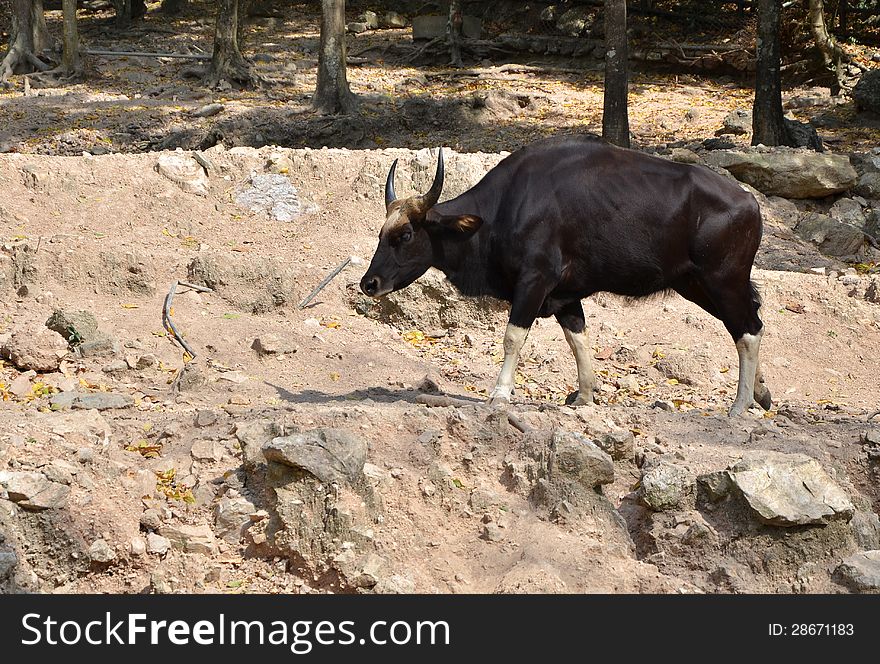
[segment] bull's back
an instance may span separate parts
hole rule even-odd
[[[754,198],[737,184],[705,168],[673,162],[584,137],[575,137],[538,142],[506,158],[474,190],[485,189],[486,207],[492,208],[490,229],[493,255],[500,258],[504,272],[514,272],[521,266],[557,260],[562,277],[559,289],[583,296],[600,290],[634,296],[646,295],[665,288],[697,265],[723,259],[725,251],[755,252],[761,236],[760,218]]]

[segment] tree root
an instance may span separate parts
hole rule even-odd
[[[214,89],[224,89],[228,87],[248,88],[261,89],[269,85],[269,81],[256,73],[251,65],[244,59],[237,58],[215,67],[214,62],[210,65],[203,81],[204,86]]]
[[[41,60],[36,54],[31,51],[22,49],[18,46],[12,46],[9,51],[0,64],[0,82],[9,88],[8,80],[11,76],[17,74],[29,74],[33,72],[44,72],[49,70],[50,66]]]

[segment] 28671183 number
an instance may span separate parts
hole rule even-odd
[[[790,631],[791,636],[850,636],[854,634],[854,624],[849,624],[807,623],[809,624],[790,624]]]

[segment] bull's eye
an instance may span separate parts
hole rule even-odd
[[[401,233],[401,234],[399,239],[401,243],[406,243],[412,240],[412,231],[408,229]]]

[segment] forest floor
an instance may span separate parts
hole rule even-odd
[[[494,384],[501,358],[505,311],[476,305],[439,286],[414,284],[385,310],[358,293],[363,265],[351,265],[304,310],[296,306],[331,269],[352,254],[369,261],[383,217],[381,185],[392,159],[401,158],[399,193],[419,188],[434,170],[433,156],[421,147],[448,145],[446,197],[476,182],[499,155],[537,137],[568,130],[597,130],[601,107],[600,69],[576,74],[548,71],[572,64],[528,59],[501,72],[502,61],[481,64],[478,78],[447,68],[411,67],[376,59],[350,68],[351,84],[363,101],[362,137],[344,149],[303,150],[348,139],[318,128],[340,128],[305,111],[314,83],[315,17],[300,13],[251,30],[245,46],[274,85],[260,92],[212,92],[183,77],[180,61],[93,59],[91,78],[71,86],[0,92],[0,141],[11,154],[0,155],[3,301],[0,340],[44,324],[54,310],[89,311],[115,343],[104,354],[68,355],[57,371],[28,374],[7,363],[0,365],[0,472],[33,473],[69,488],[62,508],[33,512],[0,498],[0,581],[10,591],[85,592],[384,592],[844,592],[835,570],[843,557],[878,544],[878,464],[867,441],[880,440],[873,414],[880,410],[880,311],[876,280],[821,255],[769,215],[754,277],[764,299],[763,367],[775,407],[732,420],[726,416],[736,385],[736,349],[719,322],[677,295],[633,303],[602,294],[584,301],[600,387],[596,405],[571,409],[563,401],[575,384],[575,365],[558,325],[539,320],[524,349],[512,411],[532,432],[522,436],[499,411],[478,405]],[[316,561],[281,546],[269,550],[257,527],[282,507],[282,496],[248,457],[254,433],[266,424],[276,434],[329,426],[353,431],[367,443],[366,491],[346,514],[370,513],[369,526],[351,526],[340,542],[317,538],[309,544],[336,557]],[[857,510],[852,525],[783,528],[757,523],[736,500],[711,505],[691,494],[672,510],[650,511],[639,497],[642,474],[655,463],[669,463],[690,478],[723,470],[748,454],[809,454],[848,492]],[[645,148],[712,138],[728,112],[751,105],[748,86],[701,77],[636,73],[631,118],[638,144]],[[560,429],[599,439],[609,433],[630,435],[633,449],[614,463],[614,480],[601,489],[542,503],[536,493],[547,438]],[[175,35],[150,17],[122,39],[98,15],[82,26],[92,48],[207,51],[214,18],[184,17]],[[828,118],[819,131],[833,152],[874,148],[877,126],[823,90],[788,90],[795,111]],[[240,202],[257,174],[283,174],[296,189],[300,213],[283,222]],[[214,293],[178,293],[172,316],[199,356],[179,392],[172,389],[185,358],[161,324],[166,289],[178,279],[211,284]],[[159,160],[184,153],[146,152],[173,135],[182,147],[198,147],[209,166],[193,190],[158,172]],[[123,408],[57,411],[49,401],[63,394],[123,396]],[[243,497],[252,502],[241,538],[223,525],[222,510]],[[386,30],[352,38],[350,50],[408,39],[404,30]],[[416,400],[436,388],[475,405],[428,408]],[[192,112],[213,101],[226,106],[220,117],[196,118]],[[167,553],[143,548],[161,545],[157,533],[174,545]],[[490,93],[496,101],[475,105],[473,95]],[[266,354],[254,349],[257,337],[275,348]],[[525,105],[501,103],[522,96]]]

